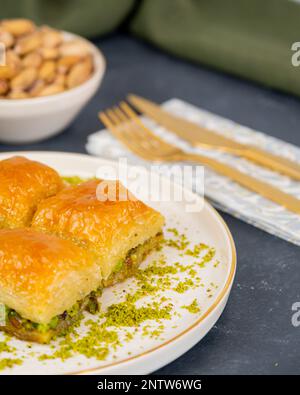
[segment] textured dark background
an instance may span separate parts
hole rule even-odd
[[[299,354],[300,344],[300,328],[294,328],[291,323],[291,307],[293,303],[300,300],[300,249],[295,246],[259,230],[232,217],[221,213],[232,233],[236,243],[238,258],[238,266],[236,278],[228,304],[222,316],[216,325],[202,341],[180,358],[157,372],[163,374],[300,374]],[[138,41],[123,35],[114,35],[98,42],[107,59],[108,66],[106,76],[99,92],[70,127],[61,135],[40,143],[21,147],[0,145],[0,150],[5,151],[20,149],[84,152],[87,135],[101,127],[96,115],[98,111],[116,103],[131,91],[159,102],[173,97],[177,97],[243,124],[300,146],[300,101],[294,97],[278,93],[233,77],[206,69],[166,55]]]

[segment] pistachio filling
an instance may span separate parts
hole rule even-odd
[[[81,300],[75,303],[72,307],[61,314],[52,318],[48,324],[36,323],[22,317],[14,310],[6,306],[5,308],[6,314],[5,326],[0,327],[3,330],[16,336],[21,339],[39,342],[40,343],[48,343],[54,336],[58,336],[66,334],[66,330],[81,319],[83,311],[89,311],[92,315],[99,311],[98,297],[102,294],[102,286],[96,291],[94,291]],[[127,254],[125,258],[118,261],[111,275],[102,285],[106,287],[121,281],[130,276],[133,275],[138,266],[153,249],[158,247],[162,239],[162,234],[161,232],[144,243],[130,250]]]
[[[94,291],[80,301],[76,302],[70,309],[59,315],[52,318],[50,322],[47,324],[36,323],[22,317],[14,310],[6,306],[6,315],[5,326],[0,328],[5,331],[25,340],[30,340],[45,343],[49,341],[53,336],[65,334],[66,330],[82,317],[82,311],[86,310],[93,314],[100,310],[97,298],[101,292],[101,288],[97,291]]]
[[[134,275],[138,267],[144,260],[150,252],[154,250],[159,248],[163,239],[163,234],[160,232],[155,236],[148,239],[145,243],[141,244],[136,247],[129,250],[124,259],[120,259],[115,266],[111,274],[108,279],[103,281],[103,286],[107,287],[122,281],[125,279]]]
[[[89,179],[85,179],[78,176],[65,176],[61,178],[69,185],[71,185],[75,186],[83,182],[88,180]]]

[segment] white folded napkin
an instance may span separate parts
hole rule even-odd
[[[208,169],[205,169],[205,195],[214,206],[272,234],[300,246],[300,215],[295,214],[276,204],[250,191]],[[281,140],[271,137],[199,108],[181,100],[174,98],[164,103],[163,107],[175,115],[183,117],[200,125],[205,126],[240,142],[249,143],[269,151],[300,163],[300,149]],[[198,152],[217,159],[261,180],[265,181],[288,193],[300,198],[300,182],[295,181],[240,158],[216,151],[190,148],[186,143],[148,119],[143,119],[154,132],[190,152]],[[90,154],[109,159],[116,159],[127,156],[129,163],[149,165],[149,163],[143,161],[132,154],[107,131],[103,130],[89,135],[86,149]]]

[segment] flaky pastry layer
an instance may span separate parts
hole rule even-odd
[[[124,201],[119,199],[113,200],[108,199],[104,201],[99,196],[99,188],[103,180],[91,180],[74,187],[70,187],[47,199],[40,203],[32,221],[32,228],[48,233],[53,233],[63,238],[71,240],[96,252],[99,257],[99,263],[102,275],[104,279],[108,278],[120,260],[124,258],[129,250],[135,247],[161,232],[164,222],[164,218],[160,213],[138,200],[131,198]],[[125,188],[117,181],[117,192],[122,188],[123,195]]]
[[[22,317],[37,323],[47,324],[54,317],[71,308],[74,304],[99,287],[102,280],[96,258],[94,254],[68,240],[63,240],[53,235],[49,235],[27,228],[22,229],[0,230],[0,302],[8,307],[17,311]]]
[[[38,203],[44,199],[54,195],[62,189],[63,183],[57,172],[53,169],[41,163],[27,159],[24,157],[12,157],[8,159],[0,161],[0,228],[13,228],[27,226],[29,225]]]

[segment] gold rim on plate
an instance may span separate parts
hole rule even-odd
[[[189,332],[197,326],[214,311],[219,304],[223,299],[231,285],[232,285],[236,269],[236,264],[237,260],[235,244],[231,233],[226,223],[222,217],[217,211],[214,207],[205,200],[209,207],[216,215],[223,225],[224,227],[230,243],[232,253],[232,257],[230,270],[228,278],[221,292],[215,301],[201,317],[197,320],[189,327],[182,332],[172,338],[157,346],[140,354],[124,359],[120,361],[110,363],[106,365],[96,367],[73,372],[65,374],[72,375],[82,375],[93,372],[96,373],[98,370],[100,374],[102,370],[111,367],[123,364],[130,361],[143,357],[152,353],[177,340]]]

